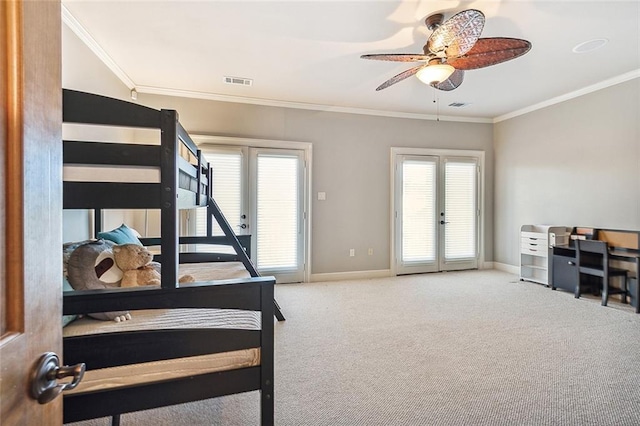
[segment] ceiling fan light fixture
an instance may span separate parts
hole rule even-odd
[[[455,68],[448,64],[433,64],[426,67],[417,72],[416,75],[422,82],[428,85],[436,85],[448,79],[455,70]]]

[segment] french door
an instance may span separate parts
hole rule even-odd
[[[393,154],[394,162],[393,172],[394,192],[393,210],[394,230],[394,266],[397,274],[405,274],[478,268],[478,257],[480,212],[478,199],[480,174],[479,158],[474,156],[404,154],[397,152]]]
[[[201,146],[203,153],[212,166],[214,175],[213,195],[229,223],[238,235],[252,235],[251,258],[261,275],[274,275],[278,282],[300,282],[304,281],[305,213],[304,205],[305,172],[304,151],[292,149],[276,149],[241,147],[223,147]],[[196,209],[196,218],[197,234],[201,235],[205,233],[206,226],[204,209]],[[222,235],[221,229],[214,223],[214,235]]]

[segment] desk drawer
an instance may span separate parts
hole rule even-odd
[[[532,232],[521,232],[521,237],[524,241],[524,239],[535,240],[543,240],[546,242],[548,239],[548,234],[546,233]]]
[[[522,247],[521,248],[521,254],[528,255],[543,257],[548,257],[548,250],[546,247],[532,246],[524,246]]]

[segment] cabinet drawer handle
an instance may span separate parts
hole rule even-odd
[[[567,265],[575,265],[575,262],[570,261],[566,262],[569,264]]]

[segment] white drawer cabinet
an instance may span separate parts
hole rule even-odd
[[[521,228],[520,237],[521,241],[520,248],[520,279],[540,283],[545,285],[549,285],[551,268],[550,263],[551,256],[549,254],[552,247],[556,245],[567,245],[568,243],[571,228],[562,226],[538,225],[523,225]]]

